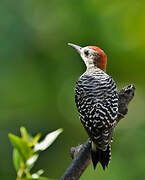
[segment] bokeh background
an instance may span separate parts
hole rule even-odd
[[[104,172],[99,164],[95,172],[91,164],[80,179],[82,180],[92,180],[96,179],[109,180],[128,180],[145,179],[145,76],[145,0],[129,0],[123,1],[103,0],[99,1],[95,0],[60,0],[4,0],[0,2],[0,163],[0,179],[7,180],[13,180],[16,176],[12,161],[12,147],[9,142],[7,135],[10,132],[19,135],[19,128],[23,125],[34,135],[39,132],[44,135],[61,127],[65,130],[56,141],[49,149],[42,153],[34,169],[35,170],[42,168],[45,170],[45,176],[59,179],[71,162],[69,151],[70,147],[86,140],[87,136],[79,120],[74,101],[74,90],[75,82],[80,75],[85,71],[85,67],[78,54],[71,48],[67,46],[68,41],[82,46],[91,45],[96,45],[102,48],[108,56],[108,62],[107,73],[111,75],[117,83],[119,89],[132,82],[136,87],[135,97],[129,107],[129,112],[125,119],[122,120],[116,129],[112,146],[112,160],[108,169]]]

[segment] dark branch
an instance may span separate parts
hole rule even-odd
[[[61,178],[61,180],[78,180],[79,178],[82,174],[89,164],[91,159],[90,149],[90,145],[89,141],[88,141],[84,143],[79,145],[76,147],[72,147],[70,152],[73,159],[73,160],[70,166],[65,172]],[[127,114],[128,110],[128,106],[129,102],[133,99],[134,95],[135,87],[134,85],[129,85],[119,91],[119,111],[117,119],[117,123]]]
[[[79,178],[84,171],[87,167],[90,162],[91,158],[90,153],[90,143],[87,141],[86,143],[79,145],[76,147],[71,148],[71,156],[74,158],[71,165],[70,166],[66,171],[62,177],[61,176],[61,180],[75,180],[79,179]]]

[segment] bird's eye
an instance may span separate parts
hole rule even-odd
[[[87,57],[89,55],[89,51],[87,50],[88,51],[84,51],[84,53]]]

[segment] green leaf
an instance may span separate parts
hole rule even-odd
[[[19,153],[19,155],[21,156],[21,160],[22,158],[24,162],[28,159],[33,155],[33,150],[29,147],[27,142],[23,139],[19,137],[12,134],[10,134],[8,135],[12,145],[13,145],[14,149],[15,147]]]
[[[25,127],[21,127],[20,129],[21,135],[23,139],[29,142],[29,135]]]
[[[36,172],[37,173],[32,174],[32,178],[40,178],[40,177],[44,172],[44,170],[42,169]]]
[[[39,134],[38,134],[33,138],[29,144],[30,147],[35,146],[35,145],[39,140],[41,136],[40,132]]]
[[[58,136],[59,134],[63,132],[63,128],[62,130],[61,128],[57,130],[52,132],[47,135],[46,136],[43,141],[39,142],[41,143],[36,143],[34,147],[34,152],[41,151],[42,151],[48,148],[55,140]]]
[[[40,176],[45,172],[43,171],[45,170],[42,169],[38,170],[35,174],[39,176]],[[33,178],[34,173],[32,176]]]
[[[54,180],[56,179],[42,177],[38,177],[40,178],[24,178],[21,180]]]
[[[20,168],[20,166],[21,158],[17,149],[14,148],[13,153],[13,160],[14,166],[17,172]]]

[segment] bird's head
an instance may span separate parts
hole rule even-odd
[[[80,55],[85,63],[87,67],[87,69],[94,68],[99,68],[104,71],[106,71],[107,59],[107,57],[103,50],[98,47],[94,46],[91,46],[81,47],[77,45],[70,43],[68,43],[68,45],[74,48]]]

